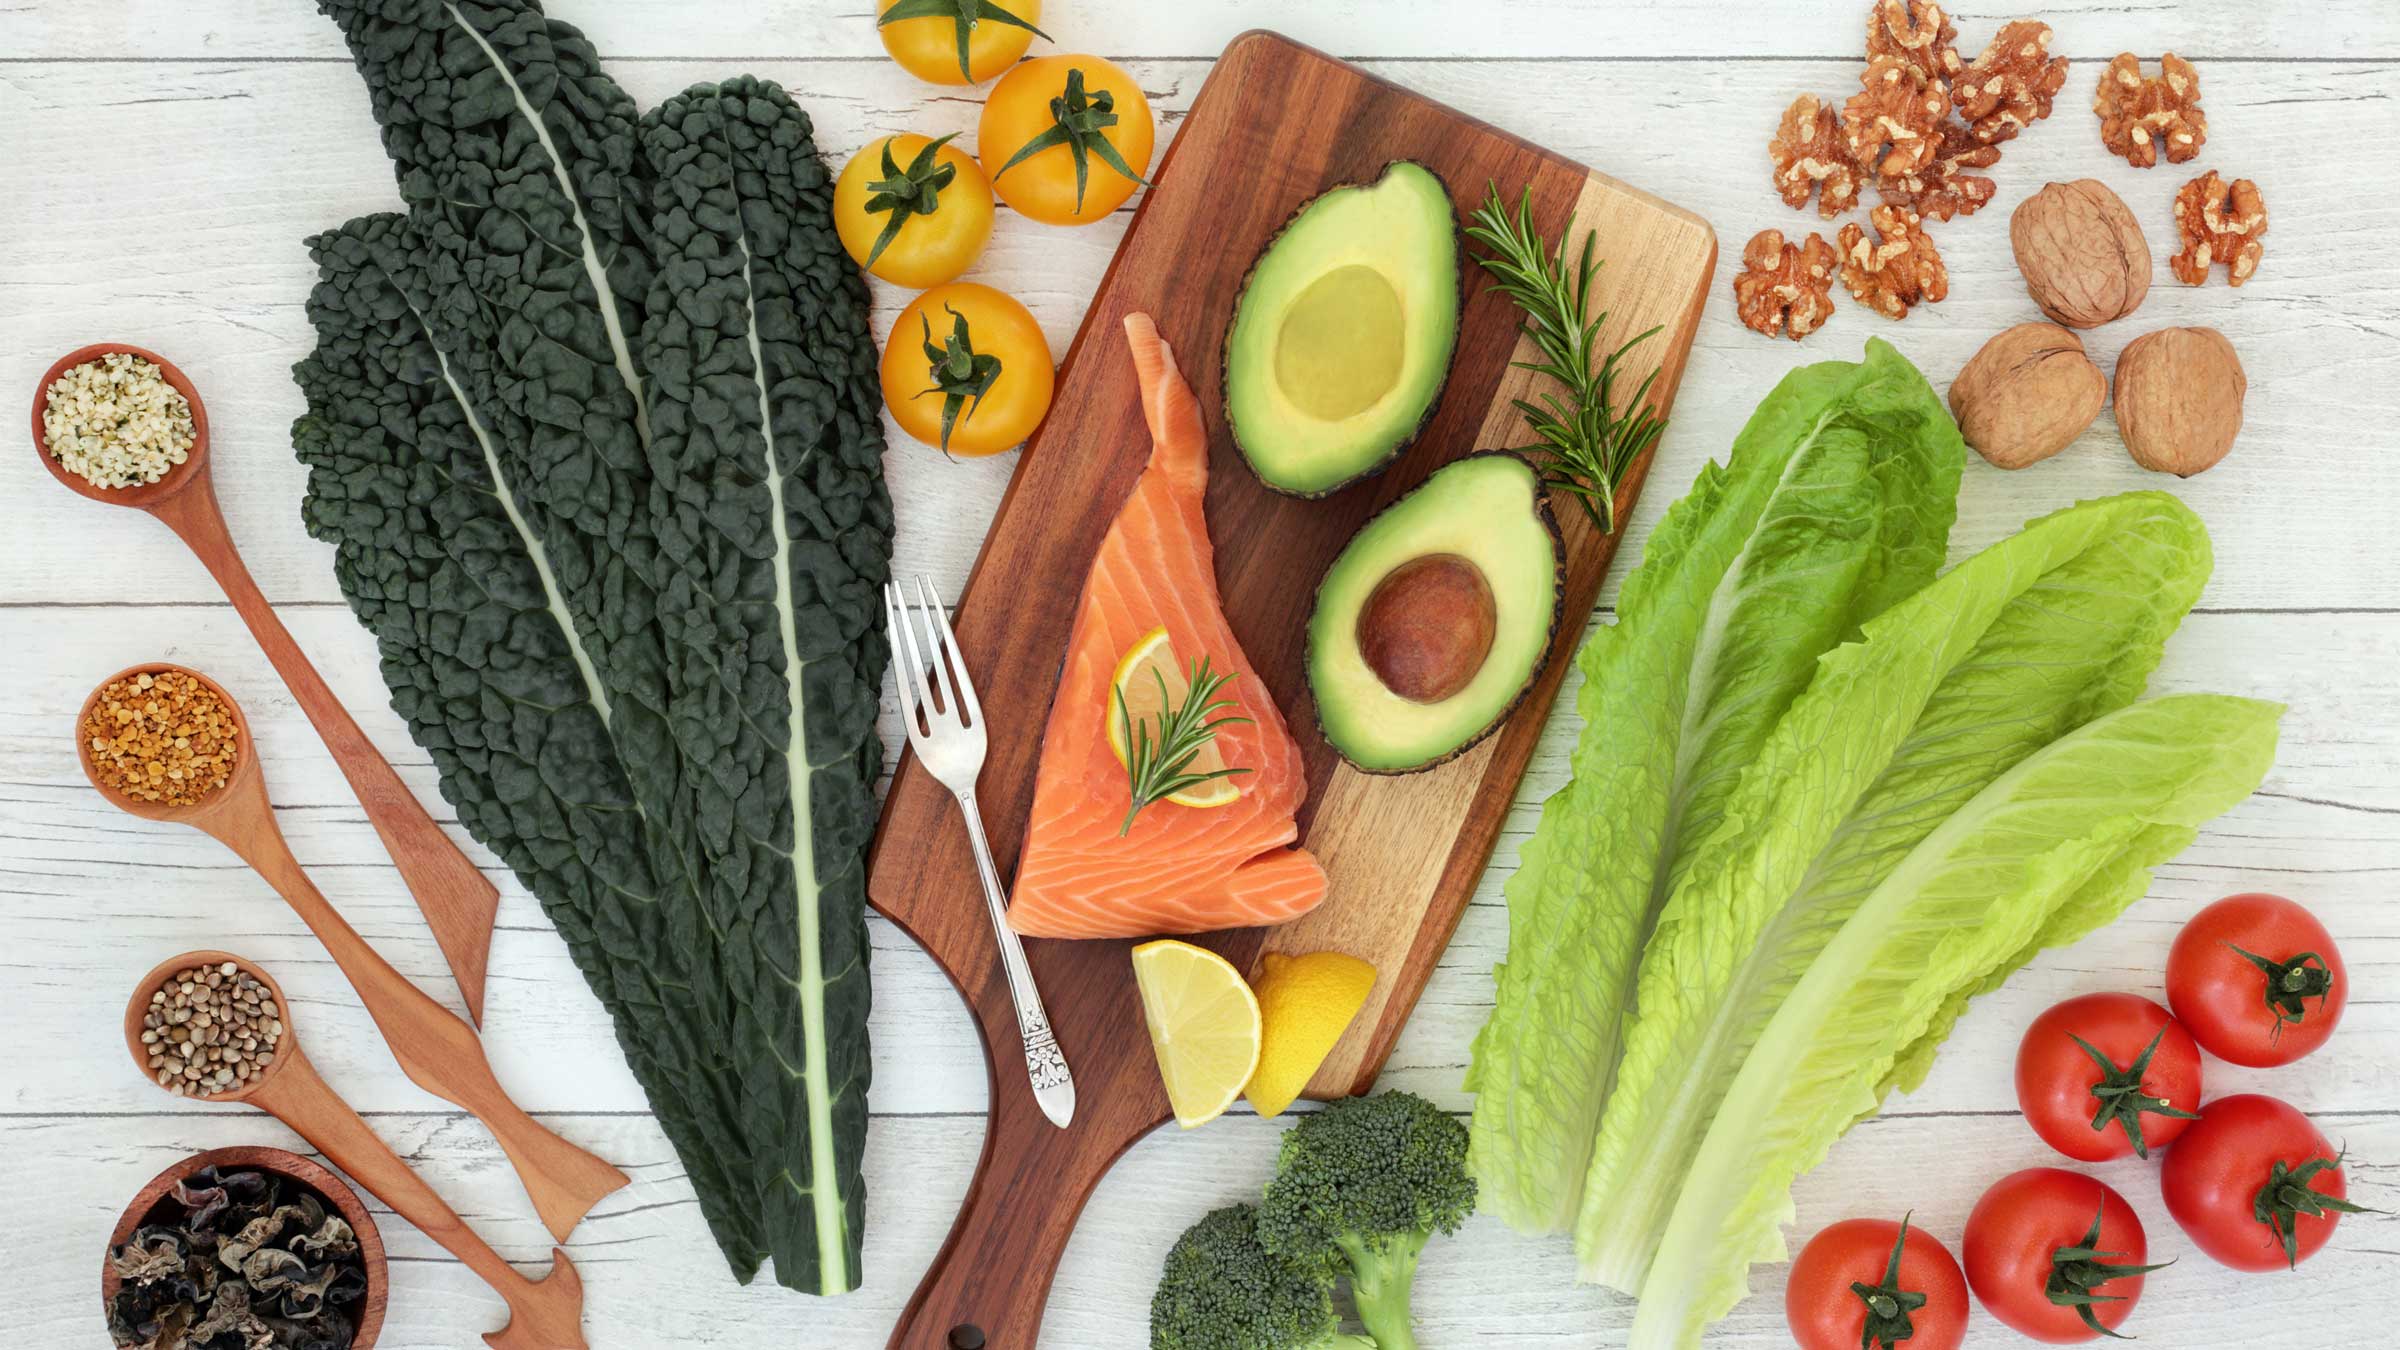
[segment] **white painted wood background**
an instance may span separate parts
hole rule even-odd
[[[2014,1116],[2009,1065],[2021,1026],[2052,1000],[2098,989],[2159,993],[2159,965],[2181,919],[2225,892],[2273,888],[2312,904],[2344,943],[2356,989],[2342,1033],[2317,1057],[2275,1073],[2210,1066],[2210,1088],[2284,1095],[2349,1146],[2355,1196],[2400,1210],[2400,600],[2400,435],[2399,9],[2388,0],[2150,5],[2064,0],[2045,12],[2075,67],[2055,118],[2007,148],[1994,207],[1936,230],[1954,297],[1895,326],[1848,304],[1803,347],[1757,338],[1732,318],[1728,280],[1752,231],[1824,228],[1770,194],[1763,144],[1790,96],[1852,88],[1864,3],[1576,0],[1053,0],[1043,21],[1065,50],[1106,53],[1135,71],[1171,133],[1226,39],[1265,23],[1700,211],[1716,225],[1725,257],[1630,549],[1791,362],[1854,355],[1869,334],[1892,337],[1941,386],[1992,331],[2034,317],[2006,249],[2007,210],[2045,180],[2097,175],[2125,196],[2149,233],[2158,279],[2142,312],[2088,337],[2104,367],[2131,336],[2173,323],[2213,324],[2233,338],[2251,377],[2245,434],[2224,466],[2186,484],[2141,473],[2124,456],[2107,415],[2063,456],[2015,476],[1970,463],[1954,540],[1960,555],[2074,499],[2139,486],[2176,490],[2213,528],[2218,571],[2153,684],[2288,701],[2280,761],[2259,795],[2207,831],[2121,923],[2024,971],[1963,1021],[1929,1083],[1854,1132],[1798,1190],[1800,1237],[1839,1216],[1903,1211],[1952,1245],[1980,1187],[2008,1168],[2054,1161]],[[170,657],[226,679],[251,711],[281,817],[304,864],[374,943],[430,991],[452,995],[440,958],[355,803],[236,619],[163,528],[59,492],[16,440],[0,475],[0,1011],[12,1071],[0,1079],[0,1343],[79,1350],[104,1346],[93,1276],[121,1203],[159,1167],[205,1146],[295,1141],[263,1115],[164,1100],[124,1063],[115,1025],[129,982],[160,956],[212,942],[273,967],[328,1078],[509,1257],[533,1261],[547,1242],[485,1133],[399,1076],[348,989],[278,900],[212,841],[106,809],[75,771],[68,723],[93,680],[136,659]],[[286,429],[301,403],[285,371],[307,349],[305,233],[397,201],[363,92],[331,25],[298,0],[0,0],[0,391],[22,400],[55,355],[92,339],[129,339],[173,354],[209,397],[224,507],[266,592],[378,743],[444,818],[428,764],[386,708],[369,640],[339,602],[326,550],[303,535]],[[983,1077],[967,1021],[943,978],[893,928],[875,922],[875,1081],[865,1288],[834,1302],[729,1280],[598,1009],[534,902],[479,851],[504,891],[487,1008],[490,1053],[521,1102],[634,1175],[569,1244],[587,1280],[595,1347],[879,1347],[962,1197],[982,1131]],[[645,107],[692,82],[747,70],[785,82],[811,113],[835,163],[881,132],[972,130],[978,95],[921,86],[882,57],[863,0],[556,0]],[[2168,1256],[2132,1325],[2150,1346],[2388,1345],[2400,1318],[2400,1226],[2380,1215],[2346,1218],[2330,1250],[2295,1275],[2234,1277],[2183,1246],[2142,1163],[2106,1166]],[[1097,1193],[1058,1273],[1044,1346],[1139,1347],[1159,1258],[1186,1221],[1261,1184],[1281,1129],[1240,1115],[1138,1144]],[[2200,168],[2256,178],[2274,215],[2263,268],[2245,290],[2181,288],[2164,271],[2180,165],[2138,172],[2102,152],[2087,99],[2107,56],[2172,48],[2197,61],[2212,131]],[[1569,1250],[1481,1220],[1428,1253],[1417,1299],[1428,1347],[1620,1344],[1630,1303],[1572,1282]],[[1493,868],[1399,1045],[1385,1079],[1465,1110],[1459,1079],[1506,934],[1498,887],[1541,799],[1560,785],[1574,728],[1563,714],[1544,740]],[[901,516],[898,564],[957,588],[1012,462],[952,463],[893,434],[888,465]],[[1062,351],[1127,217],[1069,232],[1006,213],[976,277],[1023,297]],[[390,1350],[469,1346],[501,1311],[483,1287],[396,1219]],[[1712,1343],[1785,1346],[1776,1266]],[[1973,3],[1956,14],[1972,49],[2014,12]],[[2020,1343],[1979,1315],[1971,1346]],[[906,297],[878,288],[879,331]]]

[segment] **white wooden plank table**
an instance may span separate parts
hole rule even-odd
[[[2205,832],[2122,922],[2074,948],[2045,955],[1965,1018],[1928,1083],[1855,1131],[1798,1189],[1799,1237],[1838,1217],[1903,1211],[1952,1244],[1980,1187],[2006,1169],[2052,1160],[2015,1118],[2009,1064],[2024,1022],[2061,996],[2109,988],[2159,995],[2159,965],[2180,921],[2217,895],[2258,887],[2307,900],[2342,939],[2358,993],[2331,1048],[2281,1072],[2210,1066],[2212,1091],[2266,1089],[2295,1102],[2350,1147],[2354,1196],[2392,1210],[2400,1201],[2400,558],[2400,160],[2400,11],[2387,0],[2149,5],[2067,0],[2044,13],[2076,65],[2056,116],[2007,148],[1994,207],[1936,230],[1954,295],[1897,326],[1849,305],[1802,347],[1740,329],[1727,282],[1752,231],[1829,229],[1770,194],[1763,145],[1790,96],[1852,88],[1864,3],[1556,0],[1194,0],[1142,5],[1054,0],[1043,21],[1065,51],[1100,51],[1136,71],[1170,134],[1226,39],[1267,23],[1702,212],[1726,254],[1632,545],[1792,362],[1854,355],[1869,334],[1894,339],[1940,386],[1998,328],[2034,317],[2006,248],[2006,211],[2043,181],[2095,175],[2127,196],[2157,255],[2158,281],[2139,315],[2086,336],[2103,367],[2139,332],[2185,322],[2225,330],[2250,372],[2246,431],[2226,464],[2185,484],[2142,473],[2125,458],[2107,416],[2057,460],[2008,476],[1970,462],[1953,546],[1961,555],[2066,502],[2138,486],[2173,489],[2210,523],[2218,571],[2153,684],[2287,701],[2281,758],[2260,794]],[[59,493],[17,441],[0,468],[0,998],[14,1070],[1,1080],[0,1342],[75,1350],[105,1346],[93,1278],[107,1226],[143,1179],[189,1150],[293,1138],[255,1112],[169,1102],[122,1066],[115,1023],[128,982],[164,953],[220,940],[272,964],[308,1020],[312,1058],[506,1255],[532,1261],[547,1243],[486,1134],[394,1073],[364,1014],[279,900],[208,839],[114,814],[79,779],[66,727],[97,676],[157,656],[215,672],[244,695],[292,843],[329,895],[412,978],[447,994],[442,960],[343,782],[209,581],[161,528]],[[209,396],[220,494],[254,571],[337,691],[439,814],[430,765],[386,707],[370,641],[340,603],[327,550],[304,536],[286,428],[301,406],[286,369],[307,350],[305,234],[397,201],[363,93],[332,26],[296,0],[0,0],[0,392],[21,400],[57,353],[112,337],[170,352]],[[833,1302],[730,1280],[596,1005],[533,900],[478,848],[503,892],[486,1021],[493,1059],[522,1102],[635,1176],[568,1244],[587,1279],[595,1347],[877,1347],[943,1236],[980,1144],[984,1080],[967,1019],[940,974],[892,927],[874,923],[876,1056],[865,1287]],[[644,107],[692,82],[747,70],[782,81],[806,106],[834,163],[884,131],[972,131],[978,96],[919,85],[881,55],[862,0],[555,0]],[[1137,1145],[1097,1194],[1058,1274],[1045,1346],[1138,1347],[1159,1259],[1186,1221],[1261,1184],[1281,1129],[1240,1115]],[[2388,1345],[2400,1320],[2400,1220],[2360,1215],[2300,1275],[2236,1278],[2194,1255],[2153,1277],[2134,1327],[2150,1346]],[[1630,1302],[1574,1282],[1568,1247],[1479,1220],[1428,1254],[1416,1301],[1428,1347],[1621,1344]],[[1573,725],[1553,723],[1493,866],[1385,1076],[1463,1112],[1459,1080],[1506,936],[1499,889],[1540,800],[1563,782]],[[2199,64],[2212,137],[2200,163],[2136,172],[2102,152],[2087,103],[2100,61],[2173,48]],[[1010,460],[952,463],[893,434],[887,465],[901,514],[897,564],[956,588],[1003,488]],[[2173,188],[2208,167],[2258,180],[2274,217],[2264,265],[2249,287],[2187,290],[2165,275]],[[1066,232],[1003,212],[978,278],[1024,298],[1062,351],[1127,218]],[[478,1282],[395,1219],[391,1350],[470,1346],[499,1310]],[[1782,1346],[1781,1267],[1766,1267],[1712,1344]],[[2101,1167],[2145,1216],[2156,1253],[2185,1252],[2144,1165]],[[1955,14],[1971,49],[2012,12],[1976,4]],[[1971,1346],[2020,1343],[1980,1315]],[[907,297],[878,288],[879,333]]]

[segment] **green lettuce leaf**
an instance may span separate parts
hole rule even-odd
[[[1895,348],[1876,340],[1861,363],[1827,362],[1795,370],[1758,406],[1723,465],[1705,466],[1693,491],[1669,511],[1623,590],[1617,623],[1594,632],[1579,655],[1583,728],[1570,785],[1551,798],[1509,884],[1510,958],[1496,969],[1496,1007],[1477,1037],[1466,1086],[1476,1092],[1471,1157],[1485,1208],[1528,1230],[1561,1230],[1571,1219],[1618,1048],[1617,1029],[1645,936],[1693,842],[1713,827],[1742,770],[1813,673],[1817,656],[1930,579],[1941,566],[1964,449],[1935,392]]]
[[[1825,655],[1816,678],[1755,755],[1695,866],[1678,883],[1644,952],[1617,1085],[1601,1119],[1576,1230],[1583,1275],[1631,1293],[1642,1286],[1700,1139],[1768,1020],[1858,905],[1908,853],[1993,779],[2059,736],[2134,699],[2209,574],[2207,535],[2195,515],[2166,493],[2131,493],[2059,511],[1978,555],[1867,625],[1864,639]]]
[[[1641,1299],[1631,1340],[1634,1350],[1683,1350],[1745,1295],[1747,1263],[1783,1258],[1779,1226],[1793,1217],[1789,1189],[1853,1122],[1876,1109],[1898,1055],[1953,1016],[1955,991],[1990,986],[2051,937],[2116,912],[2147,889],[2153,868],[2186,847],[2202,824],[2246,798],[2272,764],[2280,706],[2211,694],[2156,699],[2103,717],[2027,758],[1987,787],[1924,840],[1863,900],[1792,986],[1741,1068],[1690,1164]]]

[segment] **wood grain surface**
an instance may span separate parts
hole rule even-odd
[[[2280,1071],[2207,1063],[2209,1093],[2264,1091],[2294,1103],[2350,1149],[2353,1196],[2400,1214],[2400,959],[2400,550],[2390,547],[2400,426],[2400,163],[2372,149],[2400,142],[2400,8],[2381,0],[1949,7],[1972,48],[2007,19],[2038,11],[2073,64],[2055,116],[2008,145],[1991,209],[1936,228],[1952,295],[1897,324],[1848,305],[1805,344],[1760,339],[1735,321],[1728,279],[1739,244],[1758,228],[1827,229],[1772,195],[1764,141],[1794,94],[1854,88],[1865,0],[1801,0],[1731,11],[1719,0],[1488,0],[1466,21],[1456,0],[1045,0],[1053,51],[1102,53],[1135,74],[1172,144],[1219,49],[1263,23],[1704,214],[1725,244],[1673,418],[1592,623],[1601,624],[1658,519],[1793,363],[1855,358],[1868,335],[1895,341],[1940,389],[1993,331],[2037,317],[2009,255],[2007,211],[2046,181],[2099,177],[2135,209],[2161,269],[2139,315],[2083,335],[2103,369],[2126,342],[2161,325],[2208,324],[2233,339],[2251,376],[2244,436],[2223,465],[2182,483],[2134,467],[2107,412],[2064,453],[2018,474],[1968,462],[1953,561],[2076,499],[2146,486],[2171,489],[2208,521],[2218,567],[2150,692],[2223,691],[2288,702],[2281,753],[2264,790],[2203,832],[2120,922],[2036,961],[1968,1011],[1924,1084],[1854,1130],[1795,1190],[1794,1242],[1837,1218],[1905,1212],[1949,1243],[1992,1176],[2055,1159],[2017,1118],[2009,1067],[2025,1022],[2057,999],[2109,989],[2160,997],[2159,966],[2182,920],[2228,891],[2271,888],[2306,900],[2337,934],[2360,990],[2332,1046]],[[395,204],[389,160],[336,30],[305,2],[0,0],[0,388],[20,399],[61,352],[117,336],[172,354],[208,395],[222,508],[261,587],[344,705],[501,893],[485,1025],[494,1068],[528,1110],[633,1175],[565,1244],[588,1281],[587,1332],[600,1350],[856,1350],[881,1346],[952,1224],[987,1137],[985,1051],[950,979],[894,924],[871,915],[873,1069],[864,1286],[835,1301],[732,1280],[598,1003],[531,895],[464,832],[387,698],[374,652],[297,513],[304,475],[287,444],[314,269],[299,240],[335,221]],[[268,761],[280,825],[318,886],[412,981],[457,1007],[447,964],[352,792],[213,580],[165,530],[62,493],[20,445],[0,462],[0,880],[0,989],[20,1071],[0,1084],[0,1154],[41,1182],[0,1229],[0,1324],[28,1345],[107,1350],[91,1265],[125,1200],[159,1169],[199,1148],[302,1141],[265,1116],[165,1098],[124,1061],[116,1025],[127,983],[163,954],[224,941],[271,965],[304,1012],[313,1062],[507,1258],[538,1274],[553,1246],[504,1156],[477,1122],[395,1073],[374,1023],[286,903],[208,837],[128,819],[91,793],[62,727],[100,674],[161,656],[213,672],[243,697]],[[864,8],[803,0],[548,0],[553,16],[584,28],[640,107],[742,70],[782,82],[809,112],[830,165],[893,130],[973,139],[983,92],[923,85],[883,55]],[[1201,1213],[1258,1192],[1286,1126],[1238,1107],[1206,1130],[1145,1135],[1103,1177],[1063,1255],[1037,1350],[1139,1346],[1166,1248]],[[2147,1163],[2095,1167],[2141,1212],[2161,1259],[2131,1333],[2174,1350],[2282,1345],[2303,1320],[2327,1344],[2382,1345],[2400,1319],[2400,1218],[2355,1214],[2296,1276],[2230,1278],[2178,1237]],[[2107,56],[2175,49],[2200,66],[2212,129],[2199,169],[2256,178],[2276,215],[2265,267],[2241,291],[2178,286],[2163,271],[2181,166],[2134,171],[2101,148],[2088,96]],[[1427,1251],[1414,1304],[1428,1349],[1597,1350],[1624,1345],[1632,1301],[1576,1280],[1571,1248],[1481,1216]],[[1465,1112],[1460,1078],[1509,938],[1502,890],[1542,800],[1565,784],[1579,724],[1557,711],[1537,746],[1493,858],[1379,1080]],[[898,568],[958,592],[1016,460],[949,460],[887,428]],[[1063,353],[1134,211],[1074,230],[1043,226],[1003,208],[972,278],[1017,295]],[[477,1276],[370,1198],[392,1252],[392,1307],[378,1350],[461,1350],[497,1319]],[[1763,1264],[1711,1350],[1788,1350],[1781,1265]],[[2032,1343],[1978,1316],[1968,1350],[2032,1350]],[[879,338],[913,295],[874,285]]]
[[[1519,314],[1461,255],[1465,292],[1455,361],[1438,406],[1417,439],[1386,472],[1322,501],[1268,492],[1247,469],[1222,425],[1222,345],[1240,287],[1256,254],[1300,205],[1331,186],[1373,180],[1392,159],[1414,159],[1445,180],[1463,217],[1495,183],[1509,200],[1530,189],[1544,236],[1596,228],[1609,258],[1594,306],[1612,313],[1604,343],[1659,326],[1628,362],[1631,383],[1657,371],[1656,401],[1670,403],[1715,263],[1714,234],[1697,217],[1285,38],[1259,31],[1236,38],[1214,67],[1099,289],[1063,365],[1053,412],[1024,453],[957,611],[956,630],[989,720],[990,749],[980,786],[991,843],[1005,878],[1020,847],[1058,668],[1092,557],[1151,451],[1120,329],[1126,313],[1150,313],[1192,380],[1210,426],[1211,468],[1206,507],[1227,618],[1299,738],[1310,787],[1300,837],[1327,867],[1331,886],[1320,910],[1270,940],[1287,950],[1340,949],[1378,967],[1374,995],[1311,1090],[1336,1096],[1370,1087],[1485,866],[1582,625],[1562,623],[1536,686],[1501,732],[1435,771],[1398,777],[1363,774],[1343,764],[1315,729],[1303,663],[1316,580],[1361,524],[1445,463],[1471,450],[1522,443]],[[871,901],[925,946],[960,985],[992,1051],[992,1136],[956,1229],[894,1333],[893,1347],[944,1347],[966,1326],[1004,1346],[1033,1342],[1052,1271],[1092,1186],[1126,1146],[1171,1116],[1145,1035],[1125,942],[1028,941],[1028,954],[1080,1090],[1075,1122],[1056,1130],[1034,1108],[1017,1055],[1018,1033],[952,796],[910,759],[895,774],[870,864]],[[1589,615],[1616,543],[1559,503],[1568,556],[1565,613]],[[1247,969],[1266,935],[1241,930],[1197,939]],[[1630,514],[1648,457],[1621,484],[1619,510]]]

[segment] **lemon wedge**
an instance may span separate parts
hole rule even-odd
[[[1125,652],[1111,678],[1112,697],[1105,713],[1108,741],[1121,766],[1130,764],[1125,734],[1126,722],[1119,715],[1118,702],[1121,698],[1134,726],[1156,721],[1167,706],[1181,703],[1188,689],[1187,670],[1177,658],[1164,626],[1149,631]],[[1241,797],[1236,776],[1214,778],[1163,799],[1177,805],[1204,809],[1227,806]],[[1187,772],[1204,775],[1218,772],[1227,766],[1220,748],[1213,737],[1189,764]]]
[[[1261,1117],[1277,1116],[1297,1098],[1364,1005],[1376,981],[1376,968],[1364,960],[1336,952],[1315,952],[1293,956],[1265,954],[1254,992],[1262,1013],[1262,1041],[1259,1062],[1246,1091],[1248,1099]]]
[[[1178,1124],[1187,1131],[1218,1117],[1241,1095],[1259,1061],[1262,1029],[1259,1003],[1239,971],[1216,953],[1182,941],[1158,940],[1134,946],[1131,957],[1154,1053]]]

